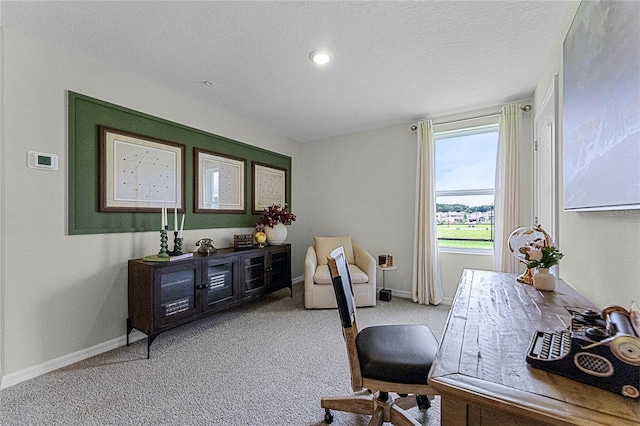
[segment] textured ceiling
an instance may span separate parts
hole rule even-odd
[[[241,116],[285,136],[303,142],[461,112],[526,98],[533,93],[567,7],[576,1],[507,1],[281,2],[207,1],[133,2],[125,1],[39,2],[2,1],[0,8],[2,26],[47,42],[110,67],[126,71],[167,88]],[[319,70],[307,58],[315,48],[329,48],[334,54],[334,62]],[[215,82],[213,87],[204,86],[205,79]]]

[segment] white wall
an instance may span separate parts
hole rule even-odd
[[[410,292],[413,243],[413,228],[415,184],[416,136],[406,124],[304,144],[304,191],[306,195],[303,214],[307,222],[307,245],[313,244],[313,236],[326,236],[349,235],[375,257],[380,254],[392,254],[398,270],[386,272],[386,284],[388,288]],[[383,279],[379,273],[378,284]]]
[[[5,261],[4,251],[5,243],[3,232],[6,227],[4,217],[4,212],[6,204],[4,186],[5,188],[5,169],[3,159],[6,158],[5,152],[4,121],[4,40],[4,31],[0,26],[0,379],[4,374],[4,366],[5,328],[5,321],[4,317],[5,307],[4,283],[5,269],[4,267]]]
[[[2,306],[3,343],[1,353],[2,376],[8,375],[124,336],[126,332],[127,304],[127,260],[157,251],[159,237],[155,232],[93,235],[67,235],[67,91],[73,91],[189,126],[283,154],[292,157],[292,210],[302,205],[302,145],[235,116],[183,97],[142,80],[73,56],[3,28],[2,48],[4,61],[2,69],[3,108],[0,171],[2,220],[1,225],[2,251],[0,291]],[[204,237],[214,238],[217,247],[231,246],[233,233],[250,233],[251,228],[239,229],[185,230],[185,241],[192,249],[194,240]],[[60,170],[55,172],[30,169],[25,162],[29,149],[59,155]],[[289,240],[293,245],[293,277],[302,275],[303,251],[301,239],[303,227],[296,222],[289,229]]]
[[[304,216],[307,220],[308,244],[312,244],[314,235],[323,236],[350,235],[376,258],[380,254],[392,254],[398,270],[386,272],[385,286],[401,297],[411,297],[416,175],[417,135],[409,129],[412,123],[332,138],[304,145],[304,191],[306,195],[304,206]],[[493,256],[453,253],[441,253],[441,271],[446,302],[453,299],[463,268],[493,270]],[[531,208],[532,174],[531,163],[532,113],[524,113],[521,153],[521,190],[523,200],[521,211],[524,225],[531,224],[532,218]],[[472,111],[467,114],[440,118],[440,122],[498,112],[500,107],[494,106],[480,111]],[[379,271],[377,285],[381,286],[382,275]]]
[[[628,210],[626,211],[592,212],[560,212],[558,241],[559,248],[565,255],[559,266],[560,276],[569,284],[601,308],[609,305],[616,304],[629,308],[631,300],[640,301],[640,263],[638,253],[640,245],[640,210]],[[560,200],[562,200],[562,95],[563,82],[562,61],[562,44],[580,2],[575,2],[574,7],[567,12],[562,28],[559,32],[543,74],[536,88],[534,100],[536,106],[542,102],[551,82],[553,74],[559,73],[559,135],[559,159],[560,165],[559,180]]]

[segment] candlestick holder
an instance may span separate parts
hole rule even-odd
[[[178,232],[176,231],[172,232],[174,233],[174,251],[166,250],[169,255],[169,256],[173,256],[176,254],[174,253],[175,249],[175,239],[177,238]]]
[[[169,256],[174,256],[183,254],[182,249],[182,245],[183,239],[178,237],[179,233],[178,231],[174,231],[174,250],[172,251],[168,251]]]
[[[163,257],[161,258],[169,257],[169,255],[167,251],[167,231],[168,230],[164,229],[160,231],[161,238],[160,236],[160,240],[161,242],[160,246],[160,250],[158,254],[158,257]]]
[[[183,254],[182,250],[183,242],[183,238],[177,237],[174,240],[174,249],[173,254],[174,256]]]

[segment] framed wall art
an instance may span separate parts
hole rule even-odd
[[[563,206],[565,211],[613,210],[640,209],[640,72],[640,2],[582,1],[579,6],[563,45]]]
[[[253,213],[260,213],[268,206],[274,204],[279,204],[284,206],[286,202],[286,169],[281,168],[257,162],[253,162],[253,184],[252,188],[253,196]]]
[[[253,213],[253,178],[250,167],[252,162],[257,162],[285,175],[285,188],[277,191],[286,195],[285,202],[291,207],[292,158],[281,154],[121,106],[69,91],[68,96],[68,230],[69,235],[157,231],[162,224],[158,214],[165,202],[169,213],[173,212],[175,198],[181,214],[186,214],[184,230],[201,229],[253,227],[262,211]],[[168,165],[167,176],[172,176],[164,187],[155,193],[144,188],[145,181],[148,188],[152,186],[153,177],[160,174],[143,161],[138,168],[130,168],[127,180],[119,178],[122,188],[117,188],[118,173],[113,170],[126,171],[125,162],[118,163],[113,151],[136,155],[148,152],[160,154],[159,160]],[[201,186],[216,181],[214,170],[209,183],[198,179],[199,169],[196,149],[205,154],[202,158],[209,168],[209,160],[216,167],[224,169],[218,176],[218,197],[225,203],[213,206],[200,194]],[[237,194],[234,185],[223,180],[240,178]],[[141,185],[142,190],[132,191],[131,180]],[[130,167],[132,163],[129,157],[121,157],[127,162]],[[146,191],[148,196],[141,195]]]
[[[184,195],[185,145],[157,139],[100,125],[99,131],[100,141],[100,212],[132,212],[159,211],[164,206],[175,208],[184,213]]]
[[[246,213],[245,199],[246,189],[246,160],[231,156],[194,147],[194,164],[197,170],[194,176],[194,212],[199,213]]]

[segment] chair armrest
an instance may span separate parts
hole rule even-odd
[[[363,248],[357,244],[352,242],[353,249],[354,253],[355,263],[360,269],[366,273],[369,278],[369,282],[375,287],[376,279],[376,262],[374,258]]]
[[[313,245],[308,247],[304,262],[305,276],[305,286],[309,285],[313,285],[313,277],[317,268],[317,257],[315,249]]]

